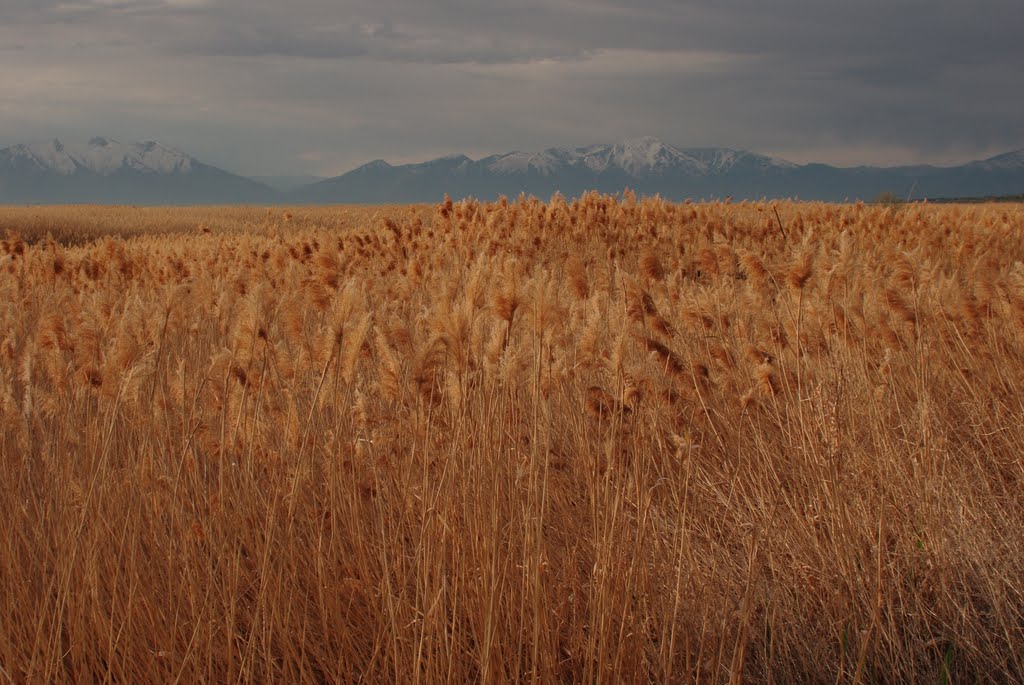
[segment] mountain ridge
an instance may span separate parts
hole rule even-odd
[[[473,159],[463,154],[451,154],[417,163],[393,165],[380,158],[338,176],[325,179],[279,176],[248,178],[208,165],[194,157],[154,141],[123,143],[111,138],[95,137],[85,142],[63,142],[59,139],[0,148],[0,203],[265,204],[358,204],[436,202],[445,195],[486,199],[524,194],[547,198],[557,192],[570,197],[592,190],[618,194],[628,187],[640,195],[659,195],[671,200],[721,198],[793,198],[836,201],[873,198],[884,192],[915,198],[1012,195],[1024,192],[1024,148],[955,166],[912,165],[888,167],[840,167],[819,163],[801,164],[753,152],[722,147],[678,147],[649,136],[612,143],[572,147],[550,147],[538,152],[513,151]]]
[[[556,192],[572,197],[588,190],[617,193],[628,187],[642,195],[658,194],[671,200],[716,198],[730,196],[738,198],[785,197],[835,201],[871,199],[885,192],[914,198],[1014,194],[1024,191],[1024,150],[1012,151],[986,159],[945,167],[927,165],[839,167],[821,163],[798,164],[785,159],[724,147],[675,147],[651,136],[614,143],[574,147],[550,147],[538,152],[517,151],[490,155],[474,160],[464,155],[449,155],[417,163],[393,165],[378,159],[349,172],[297,190],[293,196],[298,202],[325,203],[432,202],[447,193],[453,197],[474,196],[485,200],[524,193],[546,198]]]
[[[84,144],[74,143],[66,144],[55,138],[47,142],[15,145],[2,151],[12,158],[19,158],[35,164],[40,171],[51,171],[64,175],[85,171],[107,176],[120,169],[127,168],[155,173],[188,173],[193,163],[199,163],[195,158],[152,141],[125,144],[112,139],[96,136]]]
[[[262,203],[279,200],[283,195],[264,184],[200,162],[197,158],[154,141],[125,143],[98,135],[85,142],[64,142],[56,137],[44,142],[13,145],[0,150],[0,203],[59,204],[86,203],[119,204],[207,204]]]

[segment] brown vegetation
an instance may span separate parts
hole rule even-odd
[[[434,208],[145,210],[88,208],[0,210],[0,344],[0,680],[190,682],[726,681],[781,682],[1015,681],[1024,678],[1024,243],[1022,206],[672,204],[627,197],[449,203]]]

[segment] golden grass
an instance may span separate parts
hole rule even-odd
[[[1016,205],[878,207],[813,204],[671,204],[590,195],[577,202],[449,203],[427,208],[246,209],[10,208],[0,212],[0,346],[0,522],[0,678],[21,681],[254,682],[746,681],[750,682],[1011,681],[1024,679],[1024,334],[1024,207]]]

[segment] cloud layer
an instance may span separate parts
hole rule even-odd
[[[471,154],[603,141],[650,134],[683,145],[726,145],[806,160],[885,163],[957,161],[1024,146],[1024,93],[1018,71],[1024,63],[1024,6],[1018,1],[963,2],[910,0],[839,3],[803,0],[694,2],[674,0],[493,0],[483,3],[460,0],[292,0],[5,0],[0,16],[0,145],[59,135],[158,139],[243,173],[337,173],[376,156],[403,162],[458,150]]]

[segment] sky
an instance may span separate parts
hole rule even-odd
[[[817,161],[839,164],[958,163],[1024,147],[1024,3],[1019,0],[717,0],[199,0],[0,0],[0,146],[51,139],[86,140],[98,134],[124,141],[156,140],[228,170],[251,175],[338,174],[378,157],[399,164],[459,152],[478,157],[493,153],[610,142],[650,135],[680,146],[724,146],[775,155],[798,162]]]

